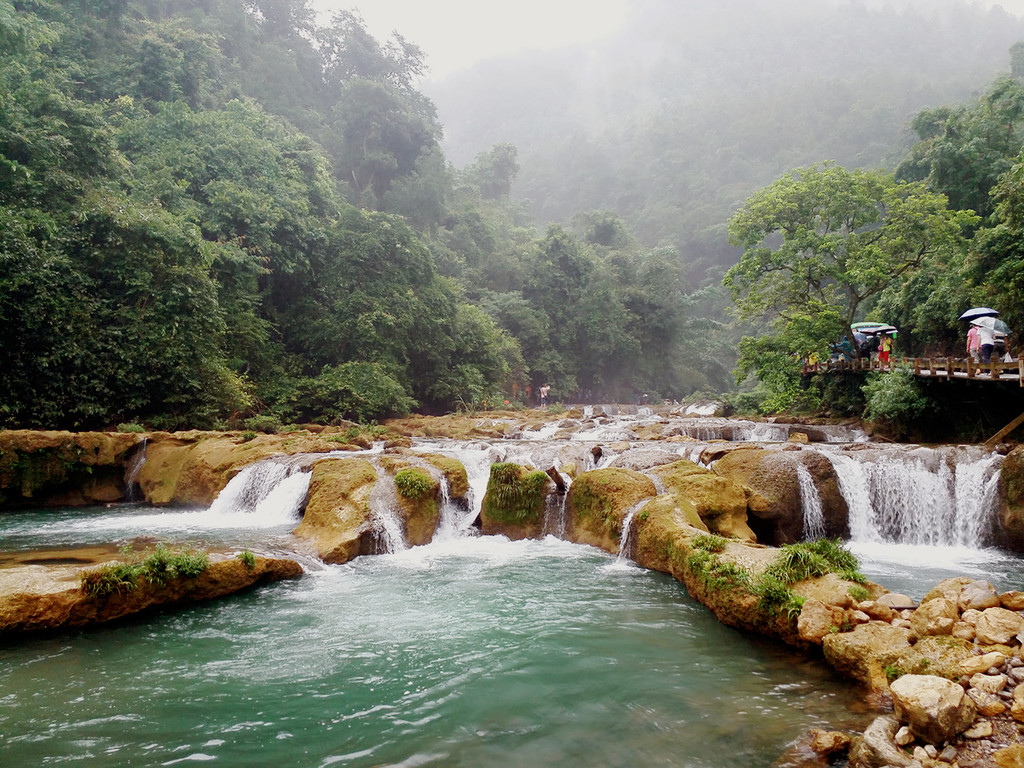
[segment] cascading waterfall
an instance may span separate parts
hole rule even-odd
[[[960,546],[979,548],[991,537],[994,518],[994,505],[1002,457],[990,454],[975,456],[964,450],[942,451],[919,448],[898,457],[887,455],[858,458],[843,453],[826,453],[836,472],[841,491],[848,505],[851,539],[855,542],[893,543],[933,546]]]
[[[393,477],[377,462],[372,461],[378,477],[370,493],[369,504],[374,520],[373,535],[377,554],[389,554],[405,551],[408,547],[405,540],[404,527],[397,505],[397,488]]]
[[[823,510],[820,495],[809,470],[804,464],[798,462],[796,466],[803,515],[804,539],[810,541],[821,539],[825,537],[825,524]]]
[[[639,501],[628,510],[623,520],[620,538],[620,543],[617,558],[617,563],[622,564],[629,560],[633,559],[635,545],[634,540],[635,536],[633,528],[633,522],[634,518],[651,499],[647,498]]]
[[[236,474],[222,490],[209,508],[209,513],[212,517],[245,514],[252,515],[257,521],[266,518],[282,519],[295,517],[303,507],[312,473],[300,471],[296,465],[269,460],[249,465]]]
[[[566,536],[568,523],[567,506],[568,490],[571,484],[571,478],[562,477],[565,484],[565,492],[549,494],[546,498],[544,520],[542,528],[543,535],[550,535],[563,540]]]
[[[148,443],[148,438],[143,437],[126,470],[124,483],[125,487],[125,497],[130,502],[138,501],[138,480],[143,466],[146,460],[146,454]]]

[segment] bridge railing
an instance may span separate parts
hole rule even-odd
[[[1020,382],[1020,386],[1024,387],[1024,357],[1011,362],[995,361],[988,363],[975,362],[970,358],[910,358],[892,359],[888,364],[868,357],[850,360],[828,361],[805,365],[803,371],[805,375],[830,372],[853,373],[876,371],[888,371],[893,364],[902,364],[912,367],[914,374],[918,376],[952,379],[961,378],[997,381],[1004,375]]]

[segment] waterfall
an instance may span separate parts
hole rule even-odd
[[[641,500],[635,504],[629,509],[624,517],[620,537],[619,549],[617,557],[617,561],[620,565],[632,559],[635,547],[634,538],[633,521],[635,516],[651,499],[647,498]]]
[[[796,466],[803,516],[804,540],[811,541],[825,538],[825,524],[823,510],[820,495],[809,470],[803,463],[798,462]]]
[[[836,472],[841,491],[848,505],[851,539],[856,542],[895,543],[916,545],[981,547],[992,534],[999,466],[1002,457],[991,455],[973,457],[966,450],[943,451],[919,448],[899,456],[886,455],[854,458],[848,454],[826,453]]]
[[[125,488],[125,498],[130,502],[138,501],[138,479],[142,468],[146,460],[146,452],[148,444],[148,438],[143,437],[140,442],[126,469],[124,484]]]
[[[207,515],[212,518],[226,519],[244,517],[249,524],[256,526],[272,526],[293,522],[304,508],[312,472],[301,471],[297,465],[268,460],[249,465],[236,474],[221,491],[209,508]]]
[[[376,554],[390,554],[403,551],[408,548],[405,538],[403,521],[398,508],[397,489],[394,478],[377,463],[373,461],[377,477],[370,494],[369,504],[373,520],[373,535]]]
[[[563,476],[566,488],[565,492],[548,494],[545,499],[544,521],[542,528],[543,535],[550,535],[563,540],[567,534],[568,520],[567,502],[568,490],[571,485],[571,479]]]

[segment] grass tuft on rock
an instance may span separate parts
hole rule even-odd
[[[100,598],[115,594],[126,594],[134,590],[143,578],[156,588],[163,587],[175,580],[183,578],[193,579],[202,574],[210,564],[208,552],[192,549],[173,549],[161,543],[142,558],[132,557],[126,562],[109,563],[98,568],[85,571],[80,575],[80,587],[89,597]]]

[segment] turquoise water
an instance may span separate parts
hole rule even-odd
[[[743,766],[768,766],[812,726],[849,724],[856,694],[820,665],[723,627],[673,579],[627,566],[596,550],[555,540],[511,542],[497,536],[445,541],[393,555],[366,557],[236,597],[145,620],[0,647],[0,761],[4,765],[148,766],[205,763],[223,766]]]

